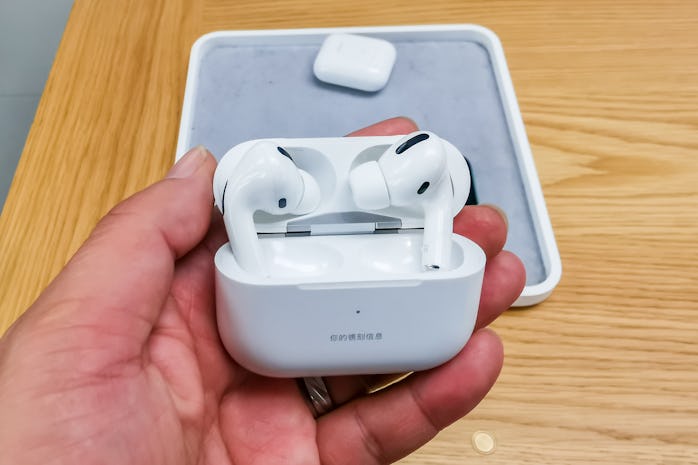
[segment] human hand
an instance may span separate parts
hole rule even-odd
[[[338,408],[315,420],[293,379],[270,379],[249,372],[231,360],[222,346],[216,330],[213,279],[213,254],[226,239],[220,215],[209,212],[213,202],[211,184],[216,160],[202,148],[194,149],[171,170],[168,177],[117,205],[100,223],[64,269],[0,341],[0,463],[201,464],[313,464],[391,463],[430,440],[439,430],[466,414],[481,400],[497,378],[502,362],[502,347],[495,333],[482,329],[513,303],[524,285],[524,270],[518,258],[501,250],[506,238],[506,222],[496,210],[485,206],[466,207],[455,220],[453,229],[477,242],[488,256],[476,331],[458,356],[436,368],[415,374],[375,394],[365,395],[366,385],[381,381],[376,377],[337,377],[325,379]],[[411,121],[397,117],[351,135],[405,134],[417,129]]]

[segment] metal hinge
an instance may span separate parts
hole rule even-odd
[[[379,215],[367,214],[360,215],[362,216],[354,215],[353,220],[361,219],[364,220],[371,219],[379,221],[367,221],[323,222],[322,220],[339,219],[334,215],[326,215],[323,217],[314,218],[312,223],[288,223],[286,236],[348,235],[355,234],[390,233],[396,232],[401,228],[402,224],[400,219],[393,218]],[[350,218],[345,217],[341,219],[346,220]]]

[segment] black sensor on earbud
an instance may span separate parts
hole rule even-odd
[[[401,154],[418,143],[428,139],[430,134],[422,133],[409,139],[399,146],[396,150],[396,154]]]
[[[221,203],[221,214],[225,215],[225,196],[228,185],[228,181],[226,181],[226,182],[223,189]]]
[[[279,146],[277,146],[277,150],[283,155],[293,161],[293,160],[290,154],[283,148]]]

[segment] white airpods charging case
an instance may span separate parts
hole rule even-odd
[[[266,376],[293,377],[388,373],[423,370],[442,364],[457,354],[470,338],[476,320],[486,259],[483,251],[473,241],[452,233],[451,269],[424,271],[421,265],[423,218],[419,208],[391,207],[376,212],[360,211],[353,201],[349,186],[349,171],[359,164],[376,159],[401,136],[380,137],[284,139],[270,139],[290,153],[298,167],[310,173],[318,182],[322,196],[320,206],[310,214],[299,216],[274,216],[261,212],[255,213],[254,219],[268,271],[267,275],[248,272],[239,266],[227,242],[215,255],[217,317],[220,336],[226,348],[235,360],[247,369]],[[214,179],[215,203],[220,208],[225,176],[256,140],[242,143],[230,149],[221,160]],[[452,178],[454,191],[453,216],[460,211],[467,199],[470,182],[469,174],[466,179]],[[465,159],[453,145],[445,141],[450,172],[469,173]]]

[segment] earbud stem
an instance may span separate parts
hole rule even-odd
[[[253,212],[247,212],[246,214],[224,215],[224,223],[231,247],[236,260],[241,268],[251,273],[267,275],[267,271],[261,246],[253,220]],[[235,204],[233,195],[226,200],[225,210],[230,211],[240,212],[241,207]]]
[[[422,250],[422,264],[426,270],[446,270],[450,268],[453,226],[452,205],[452,191],[450,182],[440,182],[436,191],[428,202],[424,203],[424,228]]]

